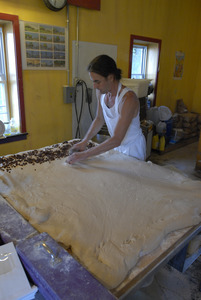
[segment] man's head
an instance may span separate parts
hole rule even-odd
[[[102,55],[95,57],[89,64],[87,69],[89,73],[90,77],[93,82],[94,88],[100,91],[101,95],[102,94],[110,92],[113,85],[115,81],[119,81],[121,78],[121,70],[117,68],[115,61],[110,57],[107,55]]]
[[[96,57],[89,63],[87,70],[90,72],[96,73],[106,78],[109,76],[107,75],[113,75],[115,80],[120,80],[121,78],[121,71],[118,67],[117,69],[116,63],[110,56],[106,55],[100,55]]]

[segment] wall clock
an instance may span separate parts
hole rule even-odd
[[[49,9],[54,11],[58,11],[62,9],[66,6],[67,2],[67,0],[43,0],[45,4]]]

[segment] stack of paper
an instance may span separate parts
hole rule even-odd
[[[39,289],[35,286],[31,287],[24,270],[18,256],[14,246],[12,242],[7,244],[0,246],[0,300],[25,300],[34,299],[36,291]]]

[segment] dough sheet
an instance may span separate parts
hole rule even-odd
[[[0,194],[40,232],[46,232],[56,240],[65,245],[66,249],[71,249],[72,253],[93,275],[109,289],[117,287],[126,277],[144,255],[151,253],[154,249],[158,248],[164,239],[170,232],[198,224],[201,220],[201,181],[193,181],[178,172],[147,162],[140,161],[113,150],[75,165],[66,164],[66,157],[62,157],[41,163],[30,163],[0,171]],[[19,153],[20,157],[24,153]]]

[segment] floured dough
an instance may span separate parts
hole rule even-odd
[[[115,151],[110,151],[81,163],[70,165],[65,162],[65,157],[40,164],[27,164],[22,167],[17,166],[7,172],[0,171],[0,194],[10,203],[41,232],[47,232],[58,241],[71,248],[73,255],[108,288],[113,288],[119,285],[139,260],[143,256],[157,248],[169,232],[197,224],[201,221],[201,182],[193,181],[174,171],[153,164],[149,162],[142,162]]]

